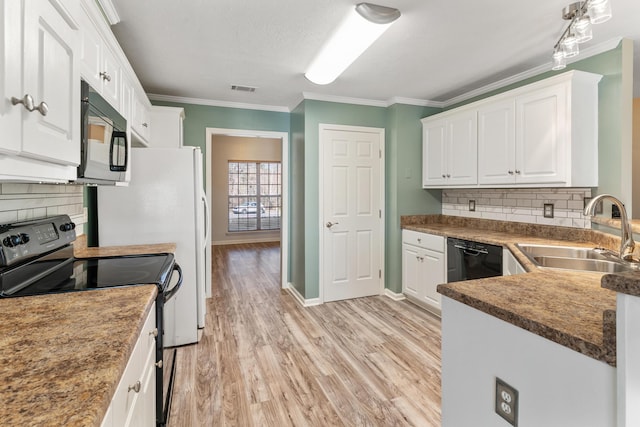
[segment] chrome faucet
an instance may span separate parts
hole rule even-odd
[[[598,203],[599,202],[604,199],[610,199],[619,209],[621,217],[620,219],[621,223],[621,239],[619,257],[625,261],[633,261],[633,253],[635,246],[632,234],[631,229],[626,210],[622,202],[614,196],[607,194],[602,194],[593,198],[584,209],[584,216],[595,216],[595,210]]]

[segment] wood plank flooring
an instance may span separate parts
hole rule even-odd
[[[280,289],[280,250],[276,244],[214,246],[212,298],[208,300],[206,327],[201,341],[196,345],[178,347],[176,381],[169,427],[214,426],[440,426],[440,320],[406,301],[396,302],[385,296],[380,296],[328,303],[314,307],[302,308],[287,292]]]

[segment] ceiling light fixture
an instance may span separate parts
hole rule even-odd
[[[552,70],[560,70],[566,68],[566,59],[579,55],[579,44],[583,43],[592,39],[592,31],[591,24],[597,24],[605,22],[611,18],[612,14],[610,0],[586,0],[573,3],[565,7],[562,12],[562,18],[571,21],[560,37],[554,48],[554,52],[552,56],[553,62]]]
[[[332,82],[352,63],[395,21],[400,17],[401,13],[397,9],[366,3],[359,3],[349,14],[338,29],[323,47],[305,74],[306,78],[315,84],[324,85]]]

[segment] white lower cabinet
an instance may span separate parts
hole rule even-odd
[[[155,336],[153,332],[156,330],[155,303],[150,310],[139,337],[112,399],[111,404],[107,411],[101,425],[102,427],[155,426],[155,404],[156,400],[155,385],[155,373],[156,367],[155,362]]]
[[[445,246],[445,237],[417,232],[410,230],[402,230],[402,285],[403,293],[412,300],[420,304],[430,311],[440,315],[441,298],[436,289],[438,284],[446,283]]]
[[[504,248],[503,251],[503,276],[513,275],[518,274],[526,273],[527,272],[524,267],[520,264],[512,253],[508,249]]]

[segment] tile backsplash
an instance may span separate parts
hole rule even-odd
[[[82,234],[84,225],[87,221],[86,210],[83,206],[83,186],[79,185],[12,183],[1,183],[0,188],[0,224],[3,224],[46,217],[61,214],[68,214],[78,227],[76,229],[76,234]]]
[[[591,228],[591,221],[582,214],[584,206],[584,197],[591,197],[591,188],[530,188],[528,189],[448,189],[442,191],[442,214],[446,215],[530,223],[581,228]],[[553,204],[553,218],[544,217],[544,204]],[[469,200],[475,201],[475,211],[470,211]]]

